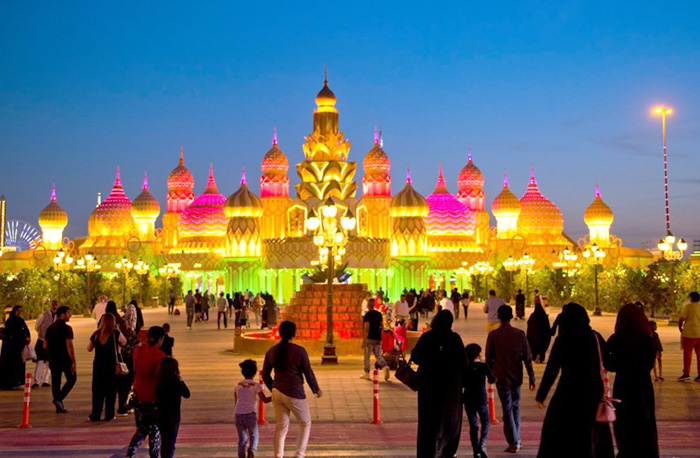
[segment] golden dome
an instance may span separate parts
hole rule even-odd
[[[257,217],[261,216],[263,212],[262,203],[259,197],[249,190],[246,183],[245,172],[242,173],[241,185],[239,189],[228,197],[225,203],[224,208],[225,215],[229,218],[242,217]]]
[[[382,148],[379,135],[377,129],[375,128],[373,148],[368,152],[363,161],[363,166],[365,174],[388,174],[391,166],[389,158]]]
[[[502,192],[492,201],[492,212],[496,218],[503,216],[518,216],[521,210],[521,202],[509,189],[509,185],[507,179],[507,175],[504,174],[504,183]]]
[[[182,145],[180,148],[180,157],[178,166],[172,170],[167,181],[167,187],[170,192],[182,192],[191,193],[194,187],[194,180],[191,173],[184,165],[184,159]]]
[[[68,222],[67,212],[56,202],[56,197],[55,184],[52,188],[50,203],[40,212],[38,220],[39,226],[43,229],[51,229],[55,228],[60,229],[64,229]]]
[[[278,146],[277,134],[275,129],[273,134],[272,147],[264,156],[261,165],[262,173],[268,175],[286,175],[289,168],[288,160],[286,156]]]
[[[144,174],[144,180],[141,194],[134,199],[131,208],[131,214],[134,219],[151,219],[155,220],[160,214],[160,205],[156,198],[150,193],[146,174]]]
[[[323,107],[321,106],[330,107],[334,107],[336,103],[336,97],[332,90],[328,87],[327,74],[326,70],[324,77],[324,85],[320,92],[317,95],[315,100],[318,107]]]
[[[407,172],[406,184],[403,189],[396,194],[391,201],[390,210],[390,215],[395,218],[404,217],[426,217],[429,212],[429,207],[425,198],[412,187],[410,175],[410,171]]]
[[[587,225],[596,224],[604,224],[611,225],[613,221],[614,217],[612,210],[602,199],[600,194],[598,185],[596,183],[596,192],[594,201],[586,208],[584,215],[584,221]]]
[[[541,194],[534,176],[534,168],[531,172],[531,177],[526,192],[520,201],[521,205],[521,211],[518,217],[517,226],[519,231],[525,235],[533,233],[544,233],[561,234],[563,230],[563,216],[557,206]]]
[[[458,185],[459,191],[462,191],[470,189],[481,189],[484,185],[484,179],[482,173],[479,168],[474,165],[472,159],[471,152],[469,149],[468,156],[468,164],[462,168],[458,177]]]
[[[93,212],[91,216],[94,233],[90,230],[90,235],[127,237],[135,226],[131,213],[131,200],[125,195],[120,178],[120,171],[118,167],[114,185],[109,195]]]

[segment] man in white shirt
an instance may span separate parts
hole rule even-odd
[[[402,294],[399,301],[395,302],[394,307],[395,316],[397,321],[403,319],[407,319],[409,315],[409,305],[404,294]]]
[[[93,309],[92,315],[98,325],[102,316],[106,313],[106,309],[108,298],[105,294],[99,296],[98,301],[95,305]]]
[[[439,290],[439,304],[441,308],[441,310],[449,310],[452,314],[454,318],[455,313],[454,308],[454,304],[451,299],[447,298],[444,290]]]
[[[489,299],[485,302],[484,309],[484,313],[487,313],[487,321],[486,326],[487,334],[496,329],[500,326],[500,321],[498,318],[498,310],[501,306],[506,305],[504,301],[496,296],[496,292],[493,290],[489,290]]]
[[[224,292],[220,292],[219,296],[216,302],[217,310],[217,329],[220,329],[221,319],[223,315],[224,327],[227,328],[227,320],[228,300],[224,296]]]
[[[368,301],[372,296],[371,290],[370,292],[367,292],[367,293],[364,300],[362,301],[361,306],[361,316],[364,317],[368,310]]]

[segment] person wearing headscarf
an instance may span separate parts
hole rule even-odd
[[[609,362],[608,366],[609,370],[616,373],[612,397],[621,401],[616,406],[617,419],[614,424],[615,437],[618,445],[618,458],[659,458],[659,453],[657,429],[655,414],[655,402],[653,386],[650,373],[654,364],[655,352],[651,329],[649,322],[642,309],[633,304],[627,304],[619,310],[615,327],[615,331],[608,341]]]
[[[5,323],[4,337],[2,343],[2,348],[0,354],[0,389],[8,390],[24,384],[25,372],[25,363],[22,356],[25,346],[31,342],[29,329],[21,315],[23,307],[18,305],[12,308],[10,315]]]
[[[551,331],[549,318],[541,303],[536,303],[534,312],[529,316],[527,323],[527,338],[533,357],[535,363],[542,363],[545,361],[545,356],[550,344],[551,338]]]
[[[462,421],[462,378],[466,363],[465,349],[459,334],[452,331],[453,315],[449,310],[441,310],[433,318],[430,329],[421,336],[411,353],[411,359],[418,364],[418,413],[417,458],[451,458],[455,456],[459,444]]]
[[[536,398],[538,407],[547,410],[542,429],[538,458],[614,458],[614,453],[609,424],[596,423],[596,410],[603,393],[598,345],[601,349],[601,354],[605,355],[605,341],[598,333],[590,328],[588,315],[583,307],[575,303],[569,303],[564,306],[559,318],[559,334],[554,343]],[[544,404],[548,394],[560,372],[561,376],[548,407]]]

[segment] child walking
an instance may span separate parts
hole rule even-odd
[[[464,392],[463,401],[470,429],[470,436],[474,458],[488,458],[486,451],[486,443],[490,426],[485,385],[486,381],[491,384],[495,383],[496,379],[486,364],[480,361],[482,348],[477,344],[473,343],[466,346],[467,367],[463,381]],[[480,420],[481,426],[480,435],[478,420]]]
[[[650,324],[652,331],[653,344],[655,353],[655,358],[653,370],[654,374],[654,381],[663,381],[664,379],[662,372],[662,357],[663,347],[660,340],[659,336],[657,332],[657,323],[654,321],[650,321]],[[657,364],[658,366],[658,374],[657,371]]]
[[[162,360],[158,374],[157,396],[157,404],[158,422],[161,435],[161,458],[173,458],[175,451],[175,446],[178,434],[181,417],[180,414],[181,398],[190,398],[190,391],[181,377],[179,370],[179,365],[177,360],[171,357],[167,357]]]
[[[255,361],[248,359],[239,364],[244,379],[237,384],[234,394],[235,404],[235,420],[239,438],[238,445],[238,458],[254,458],[257,448],[259,439],[256,412],[255,414],[256,398],[259,397],[263,402],[267,403],[271,402],[272,398],[264,395],[262,384],[261,385],[253,379],[257,373],[257,365]],[[246,447],[249,437],[250,442],[246,456]]]

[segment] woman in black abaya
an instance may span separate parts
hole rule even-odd
[[[431,329],[421,336],[411,354],[411,359],[419,365],[418,370],[419,387],[418,392],[418,423],[417,458],[454,458],[459,444],[462,421],[461,394],[462,388],[462,376],[466,362],[463,343],[459,335],[451,330],[453,321],[452,313],[446,309],[436,314],[431,324]]]
[[[595,418],[597,407],[603,393],[603,385],[600,373],[600,362],[598,354],[598,343],[601,348],[601,353],[605,356],[605,341],[599,334],[590,328],[588,315],[583,307],[573,302],[564,306],[559,318],[559,334],[554,343],[536,398],[538,407],[545,408],[544,402],[560,371],[561,375],[554,394],[551,399],[542,428],[541,439],[537,458],[614,458],[614,453],[609,423],[596,423]]]
[[[550,344],[551,338],[551,329],[548,316],[545,311],[541,303],[536,303],[534,312],[529,316],[527,323],[527,338],[533,358],[536,363],[543,363],[545,360],[545,356]]]
[[[0,389],[7,390],[23,385],[25,381],[25,362],[23,361],[22,354],[26,345],[30,343],[30,334],[25,322],[21,316],[22,306],[15,306],[12,310],[9,317],[5,323],[4,337],[2,343],[2,347],[0,355]]]

